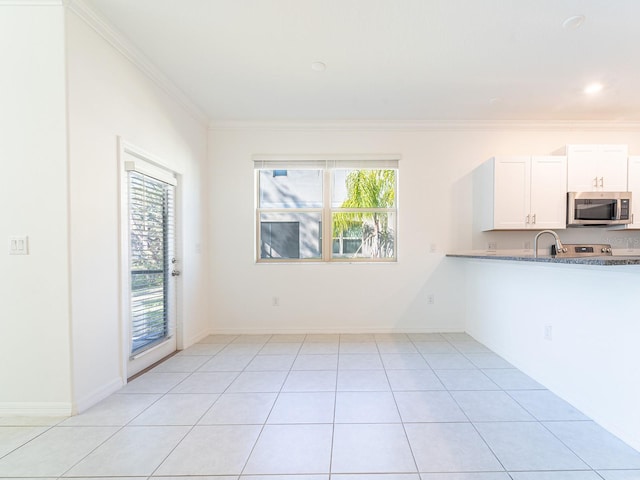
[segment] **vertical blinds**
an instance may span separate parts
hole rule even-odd
[[[169,282],[175,232],[174,201],[174,186],[136,171],[129,171],[130,251],[131,297],[131,353],[137,353],[151,347],[172,335],[169,311],[173,298],[171,290],[173,282]]]

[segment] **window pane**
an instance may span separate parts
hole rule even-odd
[[[332,173],[332,208],[393,208],[395,204],[396,170],[368,169],[334,169]]]
[[[322,185],[323,177],[322,170],[259,170],[259,208],[322,208]]]
[[[310,259],[321,257],[321,213],[260,213],[260,258],[265,259],[275,258]]]
[[[131,319],[131,353],[136,353],[167,337],[169,333],[168,302],[167,292],[168,284],[168,264],[170,253],[170,239],[173,235],[173,187],[162,182],[137,172],[129,172],[130,251],[131,297],[130,311]]]
[[[396,218],[395,214],[382,212],[368,213],[341,213],[333,212],[332,217],[333,241],[332,258],[395,258],[395,244]]]

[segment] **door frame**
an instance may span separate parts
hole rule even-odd
[[[143,173],[146,166],[153,177],[153,172],[174,177],[176,182],[174,204],[175,212],[175,256],[179,259],[177,267],[180,271],[183,256],[181,236],[182,229],[181,208],[181,173],[172,168],[161,158],[117,136],[118,142],[119,215],[118,230],[119,270],[118,275],[120,288],[118,289],[120,310],[119,321],[119,355],[120,374],[123,385],[127,383],[130,354],[130,251],[129,224],[128,171],[125,164],[132,156],[136,161],[136,170],[139,160],[143,168],[139,169]],[[182,295],[182,276],[174,277],[175,284],[174,305],[172,309],[176,350],[183,349]],[[164,342],[136,355],[140,357],[149,354],[164,344]]]

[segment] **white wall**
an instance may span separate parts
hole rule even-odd
[[[62,5],[26,6],[0,6],[0,55],[2,72],[0,80],[0,156],[2,167],[2,179],[0,189],[0,246],[0,306],[0,337],[2,341],[0,352],[0,414],[65,415],[71,411],[70,341],[69,336],[69,265],[67,221],[67,158],[65,128],[64,12]],[[29,256],[7,256],[9,235],[29,235]]]
[[[449,241],[450,231],[431,227],[433,223],[442,223],[450,207],[448,187],[457,171],[456,164],[441,174],[436,163],[427,161],[418,137],[409,135],[343,131],[331,132],[297,130],[289,131],[240,129],[236,130],[214,130],[210,134],[211,241],[211,292],[214,330],[244,332],[289,332],[425,330],[462,329],[462,313],[452,298],[453,294],[446,281],[453,278],[453,271],[442,260],[442,250]],[[394,264],[313,264],[254,264],[254,183],[252,153],[401,153],[399,184],[400,198],[398,262]],[[444,179],[433,182],[433,189],[447,199],[445,213],[425,208],[424,188],[411,180],[417,176]],[[436,304],[426,306],[426,292],[436,294]],[[437,243],[440,253],[429,253],[430,243]],[[280,298],[280,307],[271,307],[273,295]]]
[[[443,257],[446,251],[485,247],[489,240],[498,241],[500,248],[522,248],[524,240],[532,241],[533,233],[507,232],[482,233],[474,229],[472,214],[472,170],[492,155],[564,153],[566,143],[629,143],[631,152],[640,152],[640,141],[632,132],[578,131],[571,128],[527,129],[519,127],[504,130],[488,129],[445,128],[433,129],[371,128],[238,125],[211,129],[209,139],[211,218],[211,296],[214,329],[218,331],[250,332],[303,331],[423,331],[464,329],[464,296],[459,289],[459,264]],[[389,265],[270,265],[254,263],[254,184],[251,158],[253,154],[279,154],[355,153],[401,153],[399,181],[399,226],[398,263]],[[639,233],[613,233],[593,230],[579,235],[626,239]],[[270,306],[273,295],[280,298],[280,307]],[[435,294],[435,304],[426,304],[429,293]],[[569,240],[577,234],[563,232],[562,236]],[[432,243],[436,246],[436,254],[430,251]]]
[[[526,262],[509,262],[493,260],[474,261],[458,259],[466,268],[468,312],[466,327],[471,335],[640,451],[640,378],[638,372],[640,361],[640,324],[637,313],[640,294],[640,266],[614,267],[537,264]],[[544,340],[544,330],[547,325],[552,326],[552,341]]]
[[[181,184],[178,196],[178,231],[180,238],[181,300],[177,320],[182,323],[182,347],[197,341],[209,332],[207,293],[207,225],[205,180],[207,137],[205,127],[74,13],[70,11],[67,16],[68,80],[69,90],[71,279],[75,398],[81,411],[121,386],[123,381],[120,325],[119,190],[118,136],[156,156],[181,175]]]

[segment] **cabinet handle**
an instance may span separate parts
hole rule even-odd
[[[526,224],[529,224],[530,222],[530,216],[528,213],[526,216]]]
[[[598,178],[596,177],[594,177],[593,182],[593,186],[596,187],[598,186]]]
[[[532,224],[535,224],[536,222],[536,214],[533,214],[532,217]]]
[[[603,177],[600,177],[600,187],[604,187]]]

